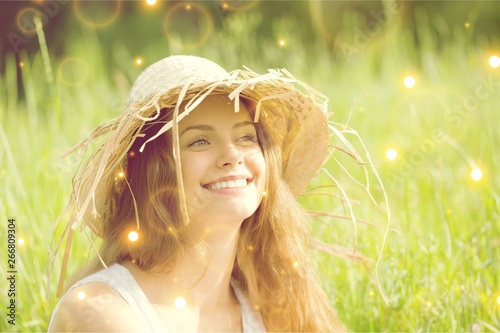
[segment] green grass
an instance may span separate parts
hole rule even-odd
[[[384,181],[392,213],[392,228],[378,268],[381,283],[389,299],[387,306],[373,281],[375,276],[374,265],[365,266],[347,260],[315,253],[325,286],[343,321],[353,331],[470,331],[474,326],[485,332],[500,330],[500,225],[500,178],[496,169],[500,162],[498,120],[500,70],[486,66],[491,53],[486,37],[475,43],[464,27],[449,27],[450,35],[442,35],[424,13],[419,13],[418,48],[412,41],[411,32],[392,23],[349,59],[319,36],[303,36],[294,20],[277,20],[268,39],[251,33],[257,29],[259,16],[229,15],[221,31],[216,31],[202,47],[186,50],[175,44],[152,46],[142,55],[148,64],[169,53],[168,48],[209,57],[229,69],[245,65],[260,72],[267,68],[284,67],[328,96],[336,123],[346,123],[351,109],[350,123],[361,135]],[[96,125],[118,114],[123,108],[131,81],[141,70],[133,65],[133,57],[117,39],[107,44],[99,43],[98,32],[81,28],[68,34],[65,54],[57,57],[49,53],[55,83],[48,85],[45,66],[40,52],[29,58],[22,53],[25,100],[17,97],[14,59],[7,58],[7,71],[0,81],[0,180],[3,190],[0,208],[2,244],[0,299],[6,299],[6,218],[16,218],[18,237],[25,238],[25,245],[18,246],[17,279],[17,319],[15,328],[8,325],[5,314],[0,322],[0,331],[45,331],[54,305],[57,274],[52,274],[50,297],[46,293],[46,277],[52,224],[68,200],[72,175],[78,165],[73,156],[62,161],[60,154],[85,137]],[[359,252],[376,259],[381,250],[387,220],[359,189],[345,184],[345,188],[361,204],[353,206],[359,218],[383,226],[379,228],[358,224]],[[336,219],[323,219],[313,228],[321,237],[350,248],[353,244],[352,222]],[[70,272],[74,272],[87,261],[88,243],[83,234],[79,234],[73,248]],[[345,213],[340,204],[316,200],[315,205],[339,213]],[[480,182],[471,181],[470,172],[477,165],[485,175]],[[411,90],[401,84],[406,75],[413,75],[418,83]],[[399,152],[395,162],[386,162],[385,151],[392,147]],[[475,102],[476,110],[459,112],[454,105]],[[360,22],[346,13],[346,32]],[[285,47],[279,47],[275,41],[283,31],[287,31]],[[373,191],[377,201],[383,200],[380,189],[374,184]],[[342,180],[340,170],[332,163],[327,167]],[[359,168],[351,161],[342,159],[357,175]],[[478,88],[484,93],[483,99],[475,98]],[[55,261],[54,271],[59,272],[60,260]],[[484,80],[497,83],[486,87]]]

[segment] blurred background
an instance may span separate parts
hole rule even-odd
[[[93,128],[123,111],[131,83],[145,67],[170,54],[193,54],[209,58],[229,70],[246,66],[261,74],[270,68],[285,68],[330,98],[331,119],[359,151],[370,172],[365,176],[363,164],[341,156],[324,167],[327,172],[336,175],[350,195],[359,224],[338,217],[350,214],[344,203],[312,196],[300,199],[306,207],[331,213],[313,220],[313,233],[324,240],[373,259],[365,264],[312,251],[330,299],[350,331],[442,332],[446,331],[499,332],[500,323],[500,176],[496,170],[500,160],[497,149],[500,145],[500,1],[242,1],[98,1],[36,0],[32,1],[0,1],[0,182],[3,191],[0,208],[0,298],[4,309],[9,303],[7,277],[7,219],[15,218],[17,239],[16,326],[9,324],[9,316],[2,316],[0,331],[46,331],[54,305],[61,253],[56,253],[52,274],[48,269],[60,230],[54,231],[53,224],[69,199],[72,178],[81,161],[74,154],[63,160],[61,154],[90,134]],[[80,231],[74,241],[68,275],[75,273],[92,255],[87,237]],[[363,186],[356,184],[339,164],[344,165]],[[312,186],[321,186],[326,173],[322,173]]]
[[[395,29],[412,31],[407,42],[421,48],[425,42],[418,31],[424,11],[431,30],[436,33],[436,44],[452,40],[458,27],[467,29],[468,41],[472,43],[489,40],[493,49],[499,48],[497,37],[500,30],[500,4],[496,1],[462,1],[458,4],[448,1],[268,1],[152,1],[150,5],[145,1],[104,1],[35,0],[31,1],[1,1],[0,49],[1,53],[0,72],[5,72],[5,57],[11,53],[20,62],[19,54],[25,52],[32,57],[39,49],[32,17],[37,13],[41,15],[42,24],[47,36],[46,41],[52,56],[59,58],[71,51],[71,43],[89,30],[97,34],[100,43],[108,46],[102,54],[107,66],[113,69],[113,49],[119,47],[127,50],[131,55],[152,56],[157,52],[172,53],[189,50],[193,54],[210,44],[215,35],[227,28],[228,21],[240,16],[258,18],[251,30],[243,31],[241,37],[249,41],[277,43],[284,48],[288,33],[292,33],[291,27],[281,26],[286,22],[294,24],[293,37],[305,50],[318,40],[327,44],[330,56],[356,56],[366,47],[382,47],[386,39],[391,37]],[[237,54],[237,48],[227,46],[228,57],[246,60],[245,54]],[[277,59],[277,64],[282,63],[283,59]],[[22,92],[22,83],[18,87]]]

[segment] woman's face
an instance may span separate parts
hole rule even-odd
[[[259,205],[263,195],[265,183],[266,165],[258,140],[255,128],[246,106],[241,103],[239,113],[234,113],[234,102],[229,100],[226,95],[215,95],[206,97],[203,102],[179,123],[179,138],[181,157],[183,182],[190,219],[198,223],[206,222],[213,226],[212,219],[224,223],[233,221],[240,222],[253,214]]]

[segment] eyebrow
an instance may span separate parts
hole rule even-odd
[[[179,137],[183,135],[185,133],[190,130],[210,131],[215,131],[215,129],[213,126],[201,124],[202,125],[197,125],[189,126],[180,133]],[[233,124],[233,129],[235,129],[243,127],[250,126],[254,127],[254,126],[253,122],[249,121],[242,121],[244,122],[239,122],[234,125]]]

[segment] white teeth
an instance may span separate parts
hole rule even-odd
[[[243,187],[247,185],[247,180],[245,179],[239,179],[232,181],[233,180],[227,181],[223,181],[221,182],[208,185],[207,188],[211,190],[217,190],[227,188],[234,188]]]

